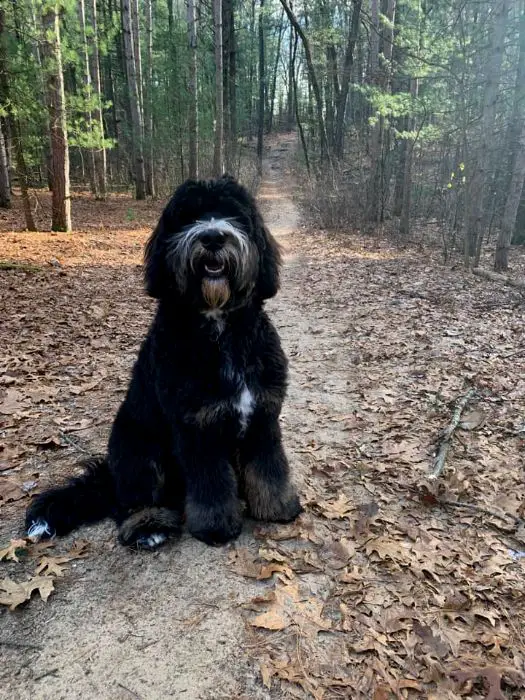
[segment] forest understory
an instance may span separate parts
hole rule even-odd
[[[212,549],[186,535],[151,555],[118,547],[111,523],[87,528],[65,539],[35,546],[22,539],[23,514],[31,494],[73,472],[79,459],[104,449],[113,416],[126,390],[130,369],[154,309],[140,287],[142,248],[162,205],[114,195],[103,205],[79,194],[73,197],[75,233],[23,233],[20,205],[0,214],[0,337],[2,352],[0,372],[0,698],[196,699],[331,698],[386,700],[397,698],[517,700],[525,695],[525,508],[523,476],[525,439],[524,291],[473,276],[459,264],[443,266],[438,251],[395,247],[378,237],[314,230],[300,215],[291,166],[296,141],[292,134],[272,140],[267,149],[259,198],[268,224],[286,251],[282,290],[269,306],[290,360],[290,387],[282,418],[285,442],[306,512],[290,526],[247,523],[239,540],[224,548]],[[442,473],[432,480],[436,454],[454,417],[456,421]],[[510,268],[523,279],[525,255],[514,250]],[[38,195],[43,212],[49,204],[45,195]]]

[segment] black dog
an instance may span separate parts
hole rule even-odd
[[[291,521],[302,511],[290,479],[278,420],[286,390],[287,364],[277,332],[263,309],[263,302],[278,292],[280,257],[276,242],[266,228],[252,196],[232,178],[227,176],[214,181],[188,181],[180,186],[165,209],[145,251],[145,280],[148,293],[159,300],[156,315],[136,361],[127,395],[116,416],[109,441],[107,457],[86,462],[84,474],[59,487],[38,495],[25,516],[28,535],[34,538],[65,534],[80,526],[110,516],[117,521],[120,542],[152,549],[164,542],[169,534],[179,532],[185,514],[188,529],[194,536],[210,544],[223,543],[238,536],[242,526],[240,498],[246,500],[249,514],[258,520]]]

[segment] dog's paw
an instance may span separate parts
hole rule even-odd
[[[50,538],[54,536],[54,532],[48,522],[42,518],[37,518],[33,520],[28,520],[26,526],[27,538],[32,542],[36,543],[44,539]]]
[[[266,485],[261,484],[260,488],[256,490],[252,489],[247,495],[249,515],[255,519],[264,521],[285,523],[293,521],[304,510],[293,487],[289,484],[286,489],[280,489],[270,488]]]
[[[118,537],[120,543],[125,546],[149,550],[154,550],[166,542],[169,534],[179,534],[181,527],[181,514],[177,511],[164,508],[150,507],[132,514],[120,525]]]
[[[239,503],[231,503],[227,505],[207,507],[188,501],[186,508],[186,519],[189,532],[196,538],[212,546],[221,545],[237,538],[242,531],[242,518]]]
[[[152,551],[159,547],[167,541],[167,535],[163,533],[152,533],[154,534],[140,536],[137,538],[135,543],[138,548],[147,550]]]

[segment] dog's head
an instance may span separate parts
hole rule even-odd
[[[188,180],[178,188],[163,212],[159,222],[147,244],[145,254],[145,280],[148,294],[159,299],[178,300],[204,310],[237,308],[253,300],[261,301],[275,295],[279,286],[280,255],[277,243],[265,226],[253,197],[229,175],[216,180],[206,181]]]

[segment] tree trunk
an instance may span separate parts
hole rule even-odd
[[[87,129],[90,138],[93,139],[93,122],[90,104],[92,100],[92,92],[91,75],[89,61],[89,54],[87,37],[86,32],[86,17],[84,0],[78,0],[78,14],[82,43],[83,80],[85,91],[85,98],[87,101],[87,108],[85,114]],[[95,151],[94,147],[88,147],[83,149],[88,168],[88,175],[92,194],[96,196],[97,192],[97,188],[95,174]]]
[[[142,60],[140,36],[140,19],[139,0],[131,0],[132,29],[133,39],[133,52],[134,56],[138,91],[139,102],[141,113],[141,118],[142,128],[144,128],[144,110],[143,87],[143,81]]]
[[[382,117],[377,117],[376,123],[372,125],[371,129],[369,149],[370,157],[370,176],[367,191],[367,219],[372,222],[379,223],[381,216],[381,191],[382,169]],[[378,0],[371,0],[371,21],[370,44],[370,73],[369,84],[374,85],[379,85],[379,15]]]
[[[58,3],[54,3],[44,11],[42,18],[44,34],[42,43],[45,60],[47,87],[53,180],[52,199],[52,230],[71,232],[71,209],[69,171],[69,155],[67,135],[64,82],[62,64],[60,37],[59,8]]]
[[[259,91],[258,114],[257,156],[257,169],[259,176],[262,176],[263,162],[264,131],[265,97],[266,80],[265,59],[264,17],[264,0],[260,0],[258,37],[259,53]]]
[[[132,127],[132,141],[136,197],[138,201],[146,198],[145,180],[143,138],[143,130],[135,64],[130,0],[122,0],[122,14],[125,57]]]
[[[494,268],[497,272],[508,270],[508,253],[510,246],[515,225],[521,194],[525,180],[525,119],[522,117],[522,127],[519,142],[519,147],[514,156],[514,161],[512,175],[504,210],[501,228],[498,236]]]
[[[473,256],[475,268],[480,258],[483,236],[484,204],[488,175],[494,138],[494,128],[503,54],[505,33],[508,11],[511,0],[497,0],[494,4],[492,29],[488,60],[485,72],[485,89],[482,112],[481,135],[476,162],[466,175],[470,178],[470,184],[468,198],[470,210],[468,214],[465,241],[465,262],[468,267]]]
[[[293,53],[297,43],[298,38],[294,31],[289,31],[289,37],[288,58],[289,62],[288,71],[287,100],[287,118],[286,127],[288,131],[291,131],[293,127],[295,110],[294,99],[294,80],[295,76],[294,71],[294,57]]]
[[[220,177],[224,171],[224,120],[223,97],[223,58],[222,25],[222,0],[213,0],[214,42],[215,40],[215,89],[216,105],[215,122],[213,171],[216,177]]]
[[[144,106],[145,128],[145,149],[146,155],[145,162],[146,194],[152,197],[155,196],[154,173],[153,142],[153,19],[152,4],[153,0],[145,0],[145,27],[147,42],[147,52],[145,102]]]
[[[412,185],[412,175],[413,153],[415,145],[415,139],[411,138],[410,142],[407,141],[404,157],[404,170],[403,185],[402,206],[400,216],[400,222],[399,231],[402,236],[408,237],[410,232],[410,218]],[[411,78],[410,83],[410,92],[413,99],[418,98],[419,82],[417,78]],[[415,127],[415,119],[408,117],[409,130],[413,131]]]
[[[7,158],[7,152],[3,128],[0,127],[0,208],[11,208],[11,198],[8,159]]]
[[[96,104],[93,115],[93,123],[98,143],[94,152],[96,190],[96,198],[100,200],[105,200],[107,196],[107,164],[106,149],[104,143],[105,134],[102,104],[102,94],[100,70],[100,59],[98,29],[97,6],[96,0],[90,0],[89,5],[89,10],[92,32],[88,38],[88,42],[91,47],[91,53],[89,62],[90,66],[91,84]]]
[[[299,38],[296,32],[292,28],[291,33],[294,38],[292,50],[290,57],[291,64],[290,79],[292,82],[293,95],[295,119],[298,127],[306,167],[309,178],[311,174],[309,155],[303,128],[300,117],[299,110],[297,88],[297,83],[295,71],[295,64],[297,51],[298,39]]]
[[[360,19],[362,0],[355,0],[351,23],[346,48],[340,86],[337,97],[335,135],[334,139],[335,143],[335,156],[340,159],[343,157],[344,145],[344,130],[345,116],[349,90],[353,61],[355,47],[359,33]]]
[[[271,88],[269,98],[269,103],[268,126],[267,131],[269,135],[272,132],[275,106],[275,101],[277,80],[278,68],[281,51],[282,37],[284,25],[284,10],[282,13],[280,20],[278,32],[278,39],[275,57],[274,70],[273,68]]]
[[[285,0],[280,0],[291,24],[301,40],[305,54],[307,64],[309,79],[313,90],[317,114],[318,129],[320,134],[321,152],[321,163],[327,158],[330,159],[323,112],[323,102],[315,68],[313,61],[310,45],[307,37],[299,23],[295,15]]]
[[[189,177],[196,179],[198,176],[198,101],[197,46],[197,17],[196,13],[195,0],[188,0],[187,11],[188,38],[190,53],[188,86],[189,98]]]

